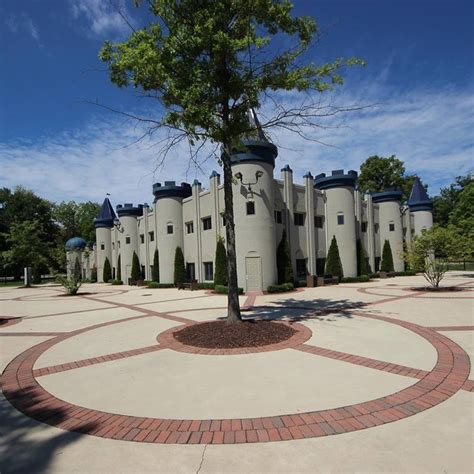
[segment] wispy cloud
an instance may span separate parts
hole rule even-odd
[[[7,16],[5,20],[5,24],[8,29],[11,33],[20,34],[25,33],[29,36],[36,42],[41,46],[41,42],[38,27],[34,22],[31,17],[24,12],[18,14],[11,14]]]

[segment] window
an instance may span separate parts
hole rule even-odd
[[[280,210],[275,210],[274,213],[274,217],[275,223],[280,224],[282,223],[282,211]]]
[[[315,216],[314,219],[315,227],[318,228],[323,228],[324,221],[324,217],[322,216]]]
[[[120,241],[117,242],[118,246],[118,249],[120,249]]]
[[[191,234],[194,233],[194,225],[192,221],[186,223],[186,230],[187,234]]]
[[[150,231],[152,232],[149,232],[149,241],[152,242],[154,241],[154,231]]]
[[[130,244],[131,242],[131,237],[129,236],[127,236],[125,240],[126,245],[127,244]]]
[[[377,222],[374,226],[374,232],[377,234],[379,230],[379,225]]]
[[[226,220],[224,214],[221,214],[222,222],[222,226],[224,226],[225,228],[226,224]]]
[[[115,244],[113,241],[112,246],[113,251],[115,248]]]
[[[255,203],[252,201],[248,201],[246,204],[246,211],[247,215],[255,215]]]
[[[213,262],[205,262],[203,263],[204,267],[204,279],[207,281],[212,281],[213,279]]]
[[[304,214],[302,213],[295,213],[294,216],[294,225],[297,226],[304,226]]]
[[[105,245],[106,244],[102,243],[101,242],[100,247],[101,250],[105,250]]]
[[[202,226],[204,231],[212,229],[212,222],[211,217],[206,217],[202,219]]]
[[[306,277],[307,273],[306,264],[306,259],[296,259],[296,273],[298,278],[302,277]]]
[[[189,281],[192,281],[196,279],[195,274],[195,264],[193,263],[187,263],[186,266],[187,277]]]
[[[344,215],[342,214],[338,214],[337,217],[337,224],[340,225],[344,225]]]
[[[389,231],[391,232],[395,231],[395,223],[391,222],[390,224],[389,222]]]
[[[167,224],[167,234],[173,234],[173,224]]]
[[[140,243],[143,244],[144,244],[145,240],[144,238],[144,234],[140,234]]]
[[[361,232],[365,232],[363,233],[367,232],[367,222],[362,222],[361,225]]]

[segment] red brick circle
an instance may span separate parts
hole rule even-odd
[[[174,333],[178,332],[186,327],[201,323],[194,322],[171,328],[161,333],[157,337],[158,343],[162,346],[179,352],[190,353],[200,355],[233,355],[265,352],[274,351],[296,347],[302,344],[311,338],[312,334],[311,330],[307,327],[298,323],[292,323],[285,321],[272,322],[274,323],[288,326],[295,330],[295,334],[286,340],[281,342],[258,347],[236,348],[216,349],[197,347],[184,344],[174,337]]]
[[[139,417],[110,413],[78,406],[58,398],[45,390],[37,381],[33,373],[33,366],[40,355],[56,344],[76,334],[112,323],[105,323],[69,333],[41,343],[25,351],[8,364],[1,379],[4,395],[14,407],[30,417],[61,429],[83,433],[105,438],[143,442],[194,444],[248,443],[318,437],[360,430],[400,420],[435,406],[449,398],[462,388],[469,374],[470,368],[469,358],[463,349],[450,339],[430,329],[400,320],[359,312],[353,312],[359,316],[376,319],[401,326],[414,332],[435,346],[438,356],[435,367],[415,384],[396,393],[373,400],[339,408],[261,418],[198,420],[182,420]]]

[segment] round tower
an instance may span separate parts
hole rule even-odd
[[[315,188],[325,192],[326,236],[326,249],[328,250],[333,237],[336,237],[343,270],[344,277],[352,277],[357,276],[356,233],[354,194],[355,185],[357,178],[357,172],[352,170],[348,171],[345,175],[343,170],[334,170],[329,177],[323,173],[316,176],[314,182]]]
[[[82,253],[86,247],[86,241],[79,237],[73,237],[66,242],[65,246],[66,254],[67,276],[69,279],[73,274],[76,267],[76,261],[78,261],[81,268],[81,277],[82,275]]]
[[[120,234],[120,246],[121,272],[122,280],[127,284],[131,276],[131,271],[134,251],[139,257],[139,243],[137,218],[143,215],[143,205],[140,204],[136,206],[130,203],[126,203],[116,207],[117,214],[120,221],[120,226],[119,230]]]
[[[106,198],[103,203],[97,217],[95,218],[94,223],[96,230],[96,251],[97,273],[97,282],[103,282],[103,271],[106,258],[109,260],[110,265],[112,265],[111,233],[111,230],[114,226],[114,219],[116,219],[115,213],[108,198]]]
[[[157,221],[157,246],[159,254],[160,283],[173,283],[174,279],[174,261],[176,249],[179,245],[184,253],[184,234],[183,223],[182,200],[192,195],[192,191],[191,186],[187,183],[182,183],[178,186],[175,181],[165,181],[163,185],[156,183],[153,186],[153,193],[155,197],[155,214]],[[201,223],[197,222],[196,225],[199,232],[199,227]]]
[[[388,189],[383,192],[376,193],[372,193],[372,202],[379,205],[379,224],[380,248],[382,249],[385,241],[388,240],[391,248],[395,272],[400,272],[404,270],[403,249],[403,231],[402,216],[400,210],[400,204],[403,194],[401,190],[393,189]]]
[[[233,175],[236,179],[233,188],[233,196],[236,242],[238,285],[246,291],[259,291],[266,290],[268,286],[277,283],[276,254],[276,244],[274,214],[274,183],[273,172],[278,151],[276,146],[268,141],[263,133],[259,133],[259,140],[243,140],[240,147],[234,151],[231,157]]]
[[[419,178],[416,176],[408,202],[410,212],[414,217],[414,231],[415,235],[419,235],[423,229],[430,229],[433,225],[433,218],[432,214],[433,204]]]

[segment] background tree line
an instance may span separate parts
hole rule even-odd
[[[17,279],[22,278],[24,266],[31,266],[36,274],[43,274],[61,272],[65,271],[65,242],[70,238],[78,235],[91,244],[95,243],[95,230],[93,221],[99,211],[100,207],[99,203],[89,202],[77,203],[73,201],[57,203],[52,202],[38,196],[32,191],[19,186],[13,189],[0,188],[0,276],[13,276]]]

